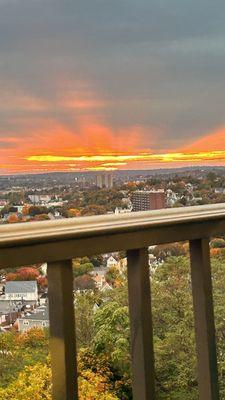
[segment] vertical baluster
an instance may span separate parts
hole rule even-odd
[[[73,284],[72,261],[61,261],[48,264],[48,284],[49,306],[50,328],[50,346],[52,370],[53,396],[53,400],[78,400],[77,379],[76,352],[75,331],[74,305],[73,294]]]
[[[199,400],[219,400],[218,378],[216,354],[215,333],[213,303],[212,291],[211,272],[210,262],[209,241],[208,239],[198,239],[196,240],[190,241],[190,251],[193,299],[195,323],[196,342],[198,365],[198,373],[199,395]]]
[[[128,271],[128,284],[129,304],[131,328],[131,346],[132,364],[133,386],[133,400],[151,400],[155,399],[154,380],[154,363],[153,344],[152,321],[151,308],[150,285],[148,262],[148,248],[143,248],[141,249],[127,251]]]

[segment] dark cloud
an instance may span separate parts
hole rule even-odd
[[[148,133],[156,126],[162,133],[156,145],[159,149],[181,146],[217,127],[225,124],[224,104],[225,98],[225,3],[221,0],[80,0],[0,0],[0,89],[13,96],[12,87],[17,87],[28,97],[46,102],[44,109],[21,110],[21,104],[13,108],[13,114],[0,103],[0,131],[4,135],[17,131],[19,136],[23,130],[23,122],[35,115],[35,122],[40,118],[52,118],[70,127],[76,126],[76,120],[81,114],[94,115],[99,119],[103,119],[115,129],[137,125],[143,126]],[[69,109],[62,104],[62,99],[73,92],[76,97],[93,95],[105,103],[105,107]],[[18,122],[18,131],[15,125],[15,116]],[[146,132],[146,142],[148,145],[148,136]],[[149,134],[149,147],[151,143]]]

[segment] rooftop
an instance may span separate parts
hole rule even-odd
[[[45,321],[48,321],[49,319],[49,314],[48,307],[44,307],[46,308],[37,309],[36,312],[31,312],[33,313],[29,315],[25,315],[25,316],[20,318],[20,319],[25,320]]]
[[[9,281],[11,282],[6,282],[5,291],[6,294],[17,293],[35,293],[37,290],[37,282],[35,281]]]

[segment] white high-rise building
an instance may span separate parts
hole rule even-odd
[[[105,187],[106,188],[112,188],[113,186],[113,174],[111,173],[106,172],[104,173],[98,173],[96,176],[96,183],[97,187],[101,188]]]

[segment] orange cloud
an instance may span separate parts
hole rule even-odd
[[[225,149],[225,127],[220,127],[222,128],[217,129],[210,133],[205,135],[188,146],[186,146],[183,150],[188,152],[195,151],[211,151],[209,152],[223,150]]]
[[[190,145],[175,151],[162,152],[158,153],[153,152],[154,145],[159,141],[159,131],[155,129],[147,130],[140,126],[134,126],[114,129],[107,124],[96,110],[106,107],[106,103],[101,99],[86,85],[81,85],[81,89],[77,91],[71,90],[68,82],[65,93],[57,98],[51,103],[34,97],[16,88],[14,100],[10,89],[3,97],[3,109],[11,109],[12,113],[16,109],[22,112],[27,111],[26,115],[14,113],[11,122],[17,129],[17,135],[6,135],[1,139],[0,154],[1,163],[0,168],[1,173],[64,171],[90,170],[89,171],[141,168],[151,168],[163,166],[174,166],[210,163],[219,164],[225,164],[225,127],[214,131],[195,141]],[[62,111],[64,118],[60,119],[49,117],[54,109]]]
[[[79,121],[77,118],[76,128],[73,129],[53,120],[37,122],[35,129],[33,128],[31,136],[27,134],[19,139],[11,137],[3,140],[14,145],[6,149],[0,149],[1,164],[0,167],[2,172],[36,172],[48,170],[70,170],[76,168],[88,169],[100,166],[105,163],[111,165],[104,165],[103,168],[117,168],[122,165],[126,165],[126,157],[121,161],[120,156],[133,153],[133,149],[139,150],[144,139],[144,130],[139,127],[133,127],[128,130],[124,129],[119,129],[115,131],[105,124],[101,124],[97,121],[81,118]],[[112,153],[119,157],[112,160]],[[27,130],[31,129],[28,121]]]

